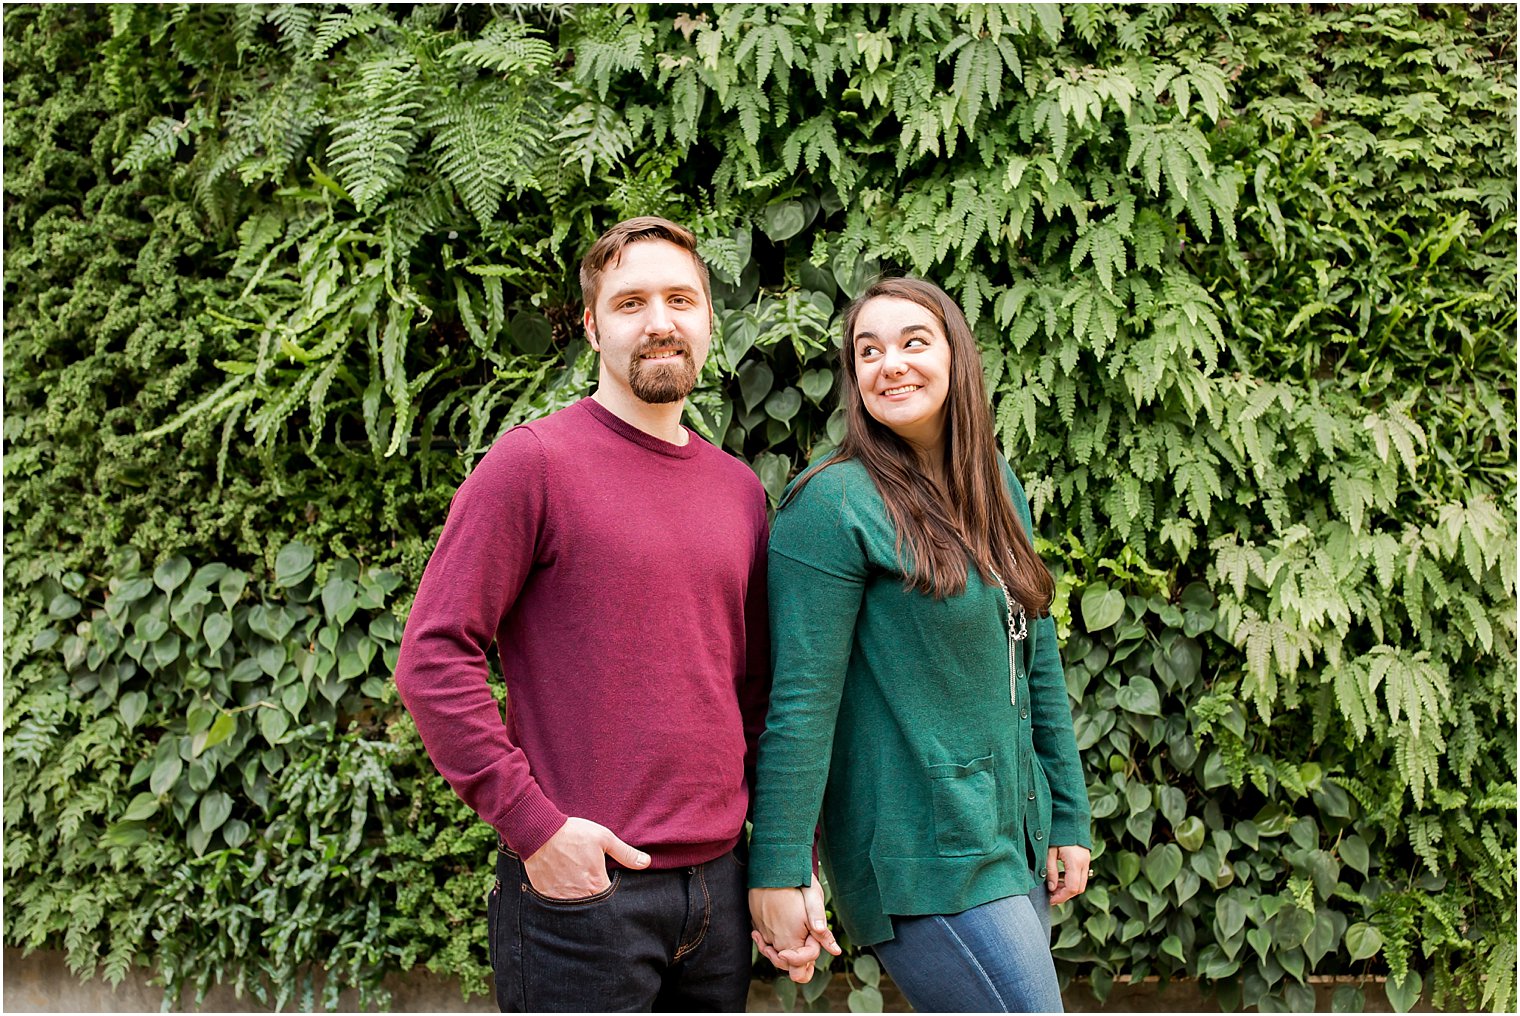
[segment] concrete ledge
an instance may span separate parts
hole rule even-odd
[[[9,1012],[161,1012],[164,994],[143,971],[133,971],[114,989],[102,979],[81,980],[69,971],[61,951],[39,950],[25,956],[19,948],[5,947],[3,957],[3,1010]],[[1072,984],[1063,997],[1067,1012],[1218,1012],[1210,995],[1192,982],[1174,982],[1163,989],[1153,977],[1132,983],[1120,979],[1102,1006],[1098,1006],[1084,980]],[[496,1012],[493,998],[478,995],[464,1001],[458,981],[418,970],[406,975],[391,975],[384,983],[393,995],[392,1012]],[[268,1012],[249,997],[238,998],[229,985],[208,992],[202,1012]],[[756,981],[750,989],[749,1012],[781,1012],[778,1002],[768,982]],[[1329,1012],[1333,990],[1342,983],[1357,983],[1355,978],[1313,978],[1318,1012]],[[847,1012],[848,985],[841,976],[825,992],[832,1012]],[[1392,1012],[1378,979],[1367,981],[1367,1012]],[[911,1012],[895,986],[885,979],[882,987],[886,1012]],[[357,994],[349,990],[340,996],[340,1011],[357,1011]],[[1433,1012],[1424,998],[1414,1012]]]

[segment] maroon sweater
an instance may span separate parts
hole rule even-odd
[[[702,863],[733,847],[745,821],[756,741],[763,727],[769,686],[765,575],[767,528],[764,490],[749,467],[694,435],[680,448],[645,434],[588,398],[546,418],[511,430],[498,440],[457,491],[405,627],[395,680],[432,760],[453,789],[523,857],[531,855],[573,815],[603,824],[628,843],[649,853],[656,868]],[[505,724],[489,689],[486,652],[495,642],[510,695]]]

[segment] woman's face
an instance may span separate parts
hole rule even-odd
[[[935,315],[917,302],[881,295],[866,302],[857,314],[852,339],[856,375],[864,407],[870,416],[922,451],[937,453],[943,450],[945,406],[949,391],[951,360],[948,338]]]

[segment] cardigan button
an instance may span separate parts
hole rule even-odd
[[[1046,877],[1047,873],[1047,868],[1042,866],[1039,871],[1039,876],[1042,878]]]
[[[1028,711],[1026,707],[1025,709],[1021,709],[1020,714],[1021,718],[1028,718]]]
[[[1027,795],[1027,799],[1030,801],[1034,801],[1036,798],[1036,794],[1034,790],[1030,790]]]
[[[1035,839],[1038,841],[1043,839],[1043,832],[1038,829],[1035,833]]]

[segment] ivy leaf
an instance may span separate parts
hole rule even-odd
[[[290,725],[290,715],[282,708],[266,708],[259,710],[259,722],[260,732],[268,743],[272,746],[280,744]]]
[[[823,399],[827,396],[833,385],[833,373],[828,367],[806,371],[800,381],[800,386],[805,395],[815,404],[821,404]]]
[[[146,710],[148,702],[148,695],[142,691],[133,691],[122,696],[118,704],[118,709],[123,723],[128,730],[134,729]]]
[[[158,566],[155,570],[153,577],[154,584],[167,594],[171,593],[177,588],[189,577],[191,570],[190,562],[182,556],[175,555]]]
[[[149,787],[153,794],[160,795],[168,792],[178,780],[183,768],[183,764],[177,753],[161,759],[155,766],[150,776]]]
[[[280,550],[277,556],[275,566],[275,585],[282,587],[288,587],[296,585],[310,575],[313,568],[314,554],[311,548],[299,542],[291,542]]]
[[[231,620],[223,614],[213,614],[206,617],[203,623],[202,634],[205,644],[212,654],[216,654],[225,645],[233,630],[233,625]]]
[[[1397,979],[1390,977],[1385,983],[1387,996],[1395,1011],[1402,1013],[1411,1011],[1420,998],[1423,988],[1422,976],[1414,970],[1408,970],[1402,978]]]
[[[201,829],[210,834],[221,827],[231,814],[233,803],[231,797],[221,790],[214,790],[202,797],[199,807],[198,822]]]
[[[806,210],[800,201],[786,201],[768,206],[762,212],[762,229],[773,242],[779,243],[798,235],[807,224]]]
[[[145,820],[157,812],[159,808],[159,801],[157,796],[150,792],[141,792],[134,797],[121,817],[119,821],[128,822]]]
[[[1384,944],[1381,932],[1370,924],[1359,922],[1346,929],[1345,942],[1350,958],[1354,961],[1367,959],[1377,954]]]
[[[765,411],[772,419],[785,423],[789,422],[796,414],[802,403],[802,396],[796,388],[788,387],[769,396],[765,402]]]
[[[356,609],[357,586],[352,581],[334,576],[328,580],[322,591],[322,602],[325,615],[331,621],[339,625],[346,624]]]
[[[763,401],[771,390],[774,376],[770,368],[763,363],[751,362],[740,369],[739,374],[740,387],[746,410],[752,410]]]
[[[1088,632],[1097,632],[1111,627],[1117,623],[1123,615],[1125,604],[1124,595],[1118,590],[1110,589],[1106,584],[1097,583],[1084,590],[1081,601],[1081,610],[1084,624]]]
[[[218,583],[218,593],[227,610],[231,610],[240,599],[247,585],[247,574],[241,571],[234,570],[228,572],[221,577]]]
[[[1178,844],[1185,850],[1193,853],[1202,847],[1206,830],[1203,821],[1197,816],[1189,816],[1180,823],[1174,830]]]
[[[785,487],[787,476],[790,469],[790,462],[783,456],[768,451],[756,457],[752,465],[768,495],[772,504],[777,503]]]
[[[1181,849],[1176,844],[1168,843],[1151,850],[1143,865],[1146,878],[1156,890],[1162,890],[1173,883],[1182,869],[1184,861]]]
[[[1115,693],[1116,704],[1125,711],[1142,715],[1157,716],[1162,715],[1160,694],[1154,682],[1149,677],[1137,676]],[[1120,600],[1122,611],[1122,596]]]
[[[1368,846],[1363,838],[1355,834],[1351,834],[1342,839],[1339,845],[1339,852],[1342,859],[1345,863],[1365,876],[1370,872],[1370,859]]]

